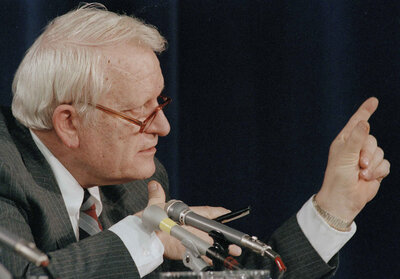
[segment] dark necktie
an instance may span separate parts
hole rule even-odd
[[[96,207],[94,201],[94,199],[86,189],[84,191],[84,197],[82,205],[80,210],[79,227],[79,241],[87,237],[98,233],[102,231],[102,227],[98,219],[96,212]]]

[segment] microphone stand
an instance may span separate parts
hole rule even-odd
[[[238,270],[243,269],[241,265],[233,257],[228,255],[228,251],[229,243],[221,233],[212,230],[209,234],[214,240],[214,244],[209,248],[207,252],[207,256],[213,260],[213,266],[208,265],[201,257],[201,255],[196,246],[189,240],[185,239],[181,241],[182,245],[187,248],[186,249],[182,260],[184,265],[193,271],[197,272],[206,271],[221,271],[225,269],[234,270]]]
[[[186,249],[182,260],[184,265],[193,271],[198,272],[211,270],[213,268],[203,260],[199,251],[197,248],[191,241],[187,240],[180,241],[185,248],[186,246]]]
[[[233,270],[239,270],[244,269],[237,260],[231,256],[229,256],[229,247],[230,243],[221,232],[213,230],[208,233],[213,240],[213,245],[210,249],[213,254],[211,258],[217,260],[213,262],[215,271],[226,269]]]
[[[48,256],[37,248],[35,244],[22,238],[16,236],[4,228],[0,226],[0,244],[17,253],[35,265],[44,269],[47,278],[53,279],[55,277],[51,273],[48,268],[47,268],[50,262]],[[0,269],[0,275],[2,275],[1,271]]]
[[[196,246],[191,241],[186,239],[181,241],[182,245],[186,247],[186,249],[182,260],[184,265],[192,270],[196,272],[207,271],[221,271],[225,269],[234,270],[239,270],[243,268],[236,259],[231,256],[229,256],[228,251],[229,244],[230,244],[220,232],[212,231],[208,234],[214,240],[214,244],[207,251],[207,256],[213,260],[213,266],[211,266],[204,261],[201,257],[201,255]]]

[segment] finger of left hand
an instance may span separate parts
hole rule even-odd
[[[379,147],[377,147],[373,156],[368,166],[368,168],[364,169],[360,172],[360,177],[368,181],[374,180],[379,178],[383,178],[388,175],[390,167],[390,165],[388,161],[384,159],[384,154],[383,150]]]
[[[230,245],[229,248],[229,254],[233,256],[240,256],[242,252],[242,250],[239,246],[235,245]]]
[[[365,140],[362,148],[360,154],[360,160],[359,164],[361,168],[365,169],[372,165],[371,163],[374,158],[374,153],[376,152],[377,146],[377,141],[375,137],[371,135],[368,135],[367,139]]]
[[[381,182],[383,178],[385,178],[390,172],[390,164],[388,160],[384,159],[384,160],[380,162],[380,163],[374,170],[371,175],[371,179],[369,180],[375,179]]]
[[[372,98],[367,99],[352,116],[337,137],[338,138],[344,137],[343,138],[347,139],[348,137],[354,129],[359,123],[361,121],[368,121],[372,114],[374,113],[378,106],[378,101],[379,100],[374,97],[370,97]]]
[[[360,121],[352,131],[348,139],[346,139],[346,144],[344,148],[343,149],[344,152],[350,154],[354,154],[355,156],[359,156],[359,155],[366,140],[368,138],[369,132],[370,127],[368,122],[364,121]],[[357,157],[358,161],[360,159]]]

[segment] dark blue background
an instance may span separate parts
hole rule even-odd
[[[286,219],[297,212],[304,202],[319,189],[322,181],[330,143],[364,99],[374,95],[380,99],[379,109],[371,120],[371,131],[378,139],[392,165],[392,173],[384,182],[377,196],[356,219],[358,231],[351,241],[341,251],[341,266],[335,278],[398,278],[397,271],[399,259],[399,177],[398,168],[400,129],[400,83],[400,5],[397,0],[385,1],[264,1],[214,0],[188,1],[115,0],[102,2],[112,11],[134,14],[157,26],[169,42],[169,48],[160,58],[166,81],[166,93],[175,99],[167,111],[173,129],[170,135],[161,141],[158,156],[169,170],[172,196],[192,205],[198,204],[221,205],[232,209],[252,205],[252,215],[231,225],[257,236],[269,235]],[[11,103],[11,84],[14,73],[24,53],[49,20],[77,6],[79,1],[51,0],[3,0],[0,12],[1,82],[1,104]]]

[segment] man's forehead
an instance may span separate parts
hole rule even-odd
[[[141,47],[120,47],[109,51],[105,51],[103,58],[105,64],[106,70],[109,74],[113,74],[121,78],[128,79],[132,81],[140,81],[147,76],[152,75],[159,70],[159,62],[154,53],[149,49]]]
[[[129,46],[122,46],[111,50],[107,50],[103,53],[103,57],[106,69],[106,79],[110,79],[112,88],[113,89],[111,93],[108,97],[112,98],[112,95],[118,95],[118,99],[129,100],[131,95],[135,94],[134,104],[142,104],[149,98],[151,94],[159,94],[162,90],[164,86],[164,82],[158,59],[152,50],[148,48]]]

